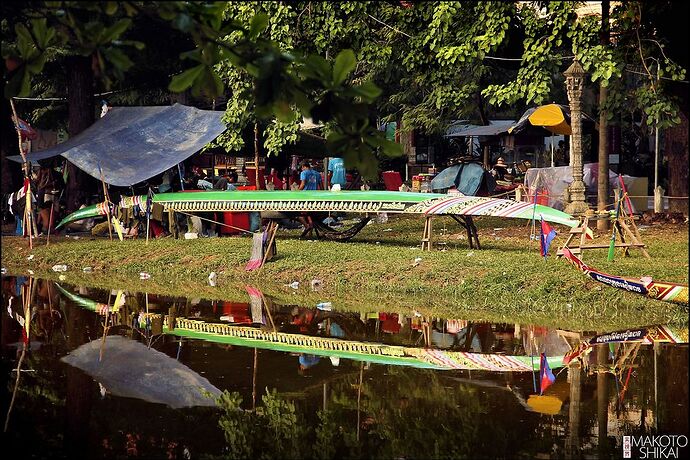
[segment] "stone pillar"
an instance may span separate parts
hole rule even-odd
[[[586,202],[585,191],[585,185],[583,181],[582,125],[581,120],[581,102],[586,73],[578,61],[574,60],[572,65],[563,73],[566,78],[566,87],[570,106],[571,128],[572,132],[571,137],[571,145],[570,150],[573,182],[569,185],[570,199],[564,210],[571,215],[583,215],[589,209]]]

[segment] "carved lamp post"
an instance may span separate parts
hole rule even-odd
[[[567,93],[569,100],[572,132],[570,149],[572,172],[573,180],[568,189],[570,198],[565,208],[565,212],[574,215],[582,215],[586,213],[589,208],[586,201],[585,192],[585,185],[583,181],[582,131],[581,114],[581,101],[585,81],[586,73],[578,61],[575,59],[572,64],[565,72]]]

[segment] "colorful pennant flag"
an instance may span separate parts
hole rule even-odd
[[[37,131],[27,122],[18,117],[13,117],[16,130],[19,132],[23,140],[27,139],[32,140],[37,139],[38,135]]]
[[[123,230],[122,226],[119,221],[115,216],[112,216],[112,223],[117,233],[118,237],[120,241],[123,241]]]
[[[551,242],[556,237],[557,233],[548,223],[544,221],[543,216],[541,216],[540,248],[542,257],[547,257]]]
[[[542,395],[547,388],[552,385],[555,381],[555,377],[552,372],[549,365],[545,354],[541,352],[540,359],[540,395]]]

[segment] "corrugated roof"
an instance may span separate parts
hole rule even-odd
[[[465,121],[459,121],[452,124],[448,129],[443,137],[456,137],[479,136],[495,136],[507,132],[508,130],[515,122],[514,120],[489,120],[490,125],[484,125],[486,126],[470,124]]]

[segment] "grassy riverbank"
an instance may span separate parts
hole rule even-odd
[[[27,239],[2,237],[2,265],[11,274],[27,274],[30,269],[37,275],[57,279],[59,275],[50,269],[55,264],[66,264],[65,282],[105,288],[123,288],[161,294],[226,299],[245,298],[243,286],[250,283],[282,302],[311,304],[321,300],[331,300],[335,309],[362,310],[417,310],[426,314],[469,319],[540,324],[573,329],[607,330],[647,324],[668,323],[687,326],[687,309],[676,305],[655,301],[594,283],[564,261],[552,256],[545,260],[539,257],[537,241],[530,243],[528,226],[523,222],[477,218],[482,250],[469,250],[463,229],[451,220],[439,219],[435,224],[436,240],[444,250],[422,252],[419,248],[423,221],[410,217],[390,219],[387,223],[369,225],[350,243],[298,240],[299,231],[280,231],[278,235],[278,256],[259,273],[244,272],[244,266],[249,256],[251,238],[239,237],[186,240],[161,239],[145,244],[143,239],[122,242],[90,237],[52,239],[50,246],[45,246],[45,239],[38,240],[30,252]],[[665,224],[643,228],[641,233],[652,257],[649,261],[637,250],[625,259],[619,251],[614,263],[606,262],[606,249],[585,253],[586,262],[606,272],[633,277],[648,275],[660,280],[688,283],[688,226]],[[565,238],[566,228],[559,228],[561,233],[553,244],[552,255]],[[311,292],[311,279],[323,280],[321,292]],[[210,271],[218,274],[216,287],[209,286],[207,280]],[[139,280],[139,272],[149,272],[151,280]],[[294,281],[301,282],[297,291],[285,286]],[[94,273],[82,273],[82,267],[94,268]],[[609,235],[600,235],[597,242],[606,242]]]

